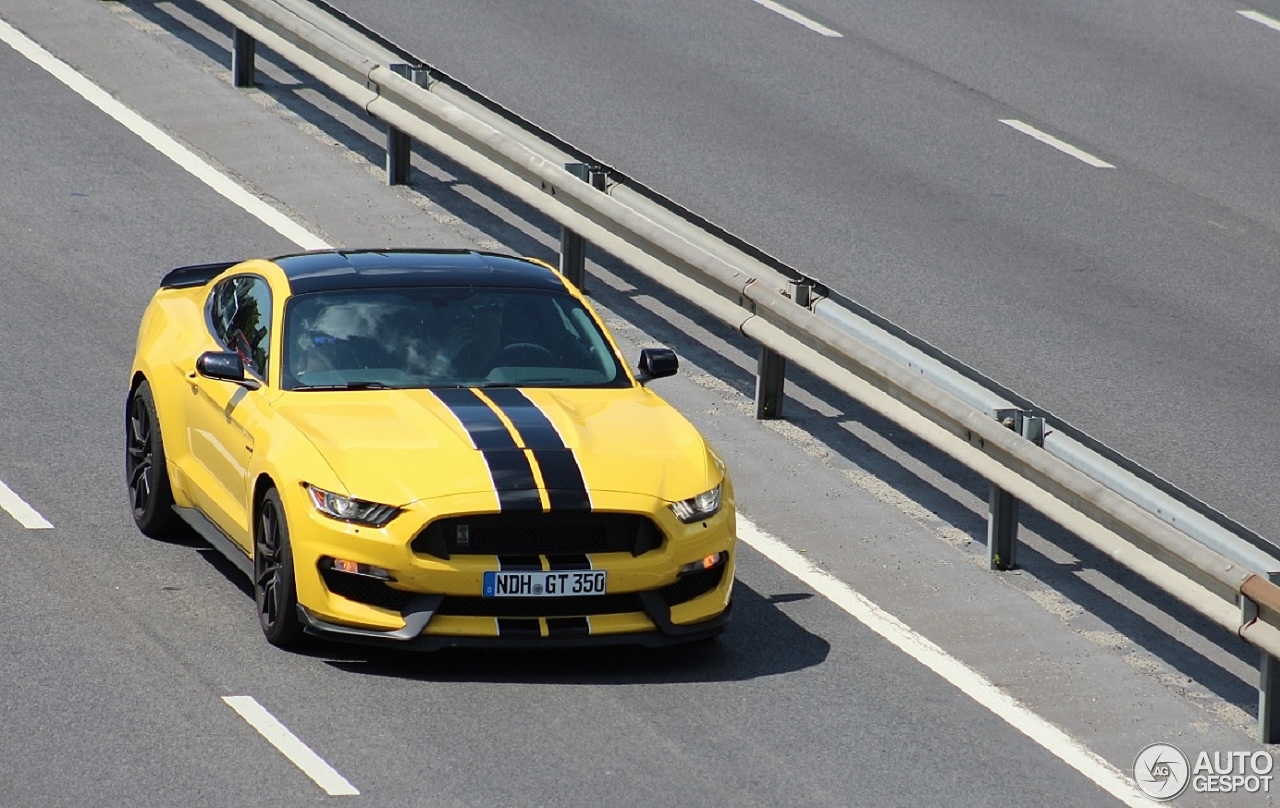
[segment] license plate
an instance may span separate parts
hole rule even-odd
[[[598,595],[606,593],[606,572],[602,570],[574,570],[570,571],[485,571],[483,579],[483,596],[487,598],[508,597],[552,597]]]

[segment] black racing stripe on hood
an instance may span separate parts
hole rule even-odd
[[[581,470],[573,451],[566,447],[561,437],[545,413],[520,390],[512,388],[491,388],[484,392],[511,422],[523,439],[524,445],[530,449],[541,471],[544,484],[548,492],[551,510],[590,510],[590,499]]]
[[[551,510],[590,510],[591,502],[576,458],[570,449],[560,450],[534,450],[533,455],[542,473],[547,489]]]
[[[487,463],[502,512],[523,510],[528,511],[542,511],[542,504],[529,458],[521,448],[507,450],[487,450],[482,453]]]
[[[525,447],[533,450],[550,449],[566,449],[565,445],[559,434],[545,414],[521,391],[515,388],[492,388],[484,390],[484,394],[499,407],[510,420],[523,438]]]
[[[504,512],[526,510],[541,511],[542,505],[528,454],[518,447],[513,436],[495,412],[471,389],[435,389],[434,394],[450,409],[466,430],[472,442],[484,457],[499,501],[500,510]]]
[[[482,451],[493,450],[516,449],[517,445],[514,438],[498,416],[471,388],[445,388],[432,391],[453,413],[463,425],[476,448]]]

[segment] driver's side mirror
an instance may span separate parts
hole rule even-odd
[[[679,363],[675,352],[668,348],[663,347],[643,348],[640,354],[638,379],[642,385],[654,379],[672,376],[677,372]]]
[[[212,351],[201,354],[198,358],[196,364],[196,371],[202,376],[212,379],[230,382],[252,390],[260,388],[260,383],[254,379],[247,377],[243,361],[239,355],[233,352],[221,352]]]

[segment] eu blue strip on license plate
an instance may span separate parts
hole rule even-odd
[[[595,595],[604,594],[606,587],[606,572],[602,570],[574,570],[570,571],[486,571],[483,576],[483,596],[487,598],[502,597],[553,597]]]

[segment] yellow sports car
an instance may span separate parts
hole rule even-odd
[[[571,646],[600,643],[668,644],[714,637],[730,619],[736,536],[733,489],[723,461],[689,422],[643,384],[677,372],[677,356],[665,348],[642,349],[635,373],[621,359],[615,342],[583,296],[554,269],[539,262],[482,252],[413,250],[337,251],[176,268],[165,276],[141,320],[126,409],[126,475],[134,519],[143,533],[163,538],[187,523],[251,577],[261,626],[271,644],[290,647],[307,635],[428,650],[452,646]]]

